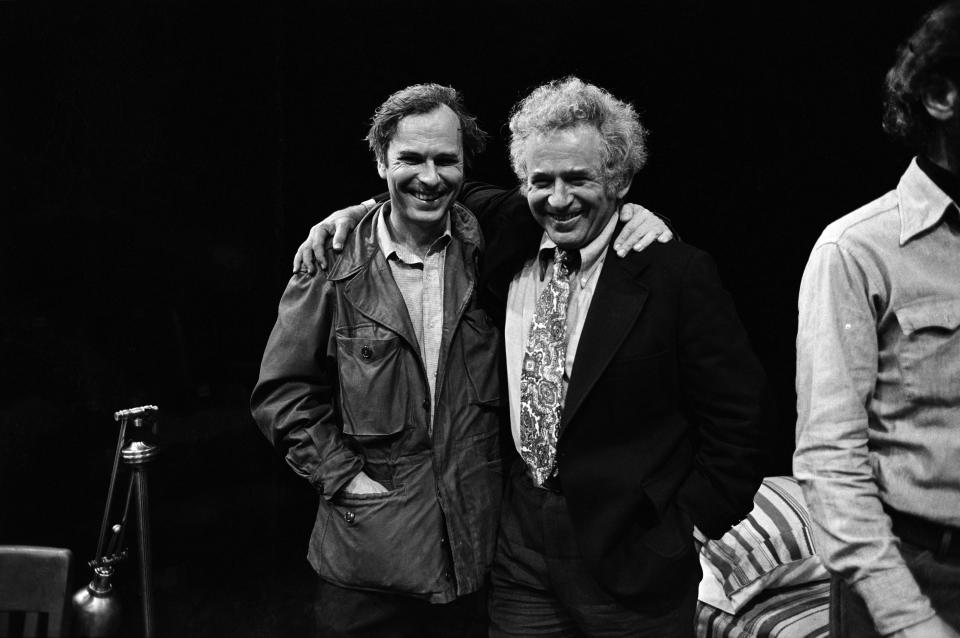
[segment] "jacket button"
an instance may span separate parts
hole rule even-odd
[[[360,352],[361,357],[365,360],[371,359],[373,353],[371,348],[365,344],[361,349]]]
[[[423,408],[427,411],[430,407],[430,403],[429,399],[424,399],[422,403]]]
[[[348,510],[343,513],[343,517],[345,521],[346,521],[348,525],[354,525],[355,521],[355,512]]]

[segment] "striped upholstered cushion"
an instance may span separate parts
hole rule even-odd
[[[712,638],[827,638],[829,634],[829,603],[830,585],[828,581],[773,589],[760,594],[734,616],[702,603],[698,604],[696,618],[696,636]]]
[[[754,500],[754,507],[748,517],[735,526],[720,539],[707,541],[703,549],[704,557],[720,583],[725,593],[730,596],[762,579],[763,583],[784,586],[826,578],[827,574],[817,558],[808,514],[797,480],[791,477],[767,477],[763,482]],[[792,572],[798,578],[790,578]]]

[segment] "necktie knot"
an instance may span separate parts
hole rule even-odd
[[[579,254],[575,254],[559,247],[555,247],[554,256],[554,276],[564,279],[568,278],[571,272],[576,269],[578,265],[574,256],[579,257]]]

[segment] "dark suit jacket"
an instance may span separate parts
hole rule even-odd
[[[759,484],[760,422],[764,375],[709,255],[689,245],[673,240],[621,258],[608,253],[582,331],[567,392],[558,445],[559,477],[583,557],[601,584],[626,603],[656,606],[678,596],[699,577],[698,560],[692,544],[692,523],[710,538],[717,538],[749,513]],[[461,199],[480,218],[487,244],[481,268],[482,301],[493,316],[503,321],[508,284],[524,262],[536,253],[542,232],[516,192],[470,184]]]

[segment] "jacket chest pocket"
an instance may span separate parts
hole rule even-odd
[[[403,341],[400,337],[378,338],[337,334],[338,371],[340,384],[341,406],[344,433],[357,436],[383,436],[397,433],[405,428],[410,374],[415,371],[407,370],[411,363],[405,355]]]
[[[960,401],[960,305],[960,299],[920,301],[894,311],[903,333],[897,349],[897,357],[905,392],[912,399],[923,405],[957,405]]]

